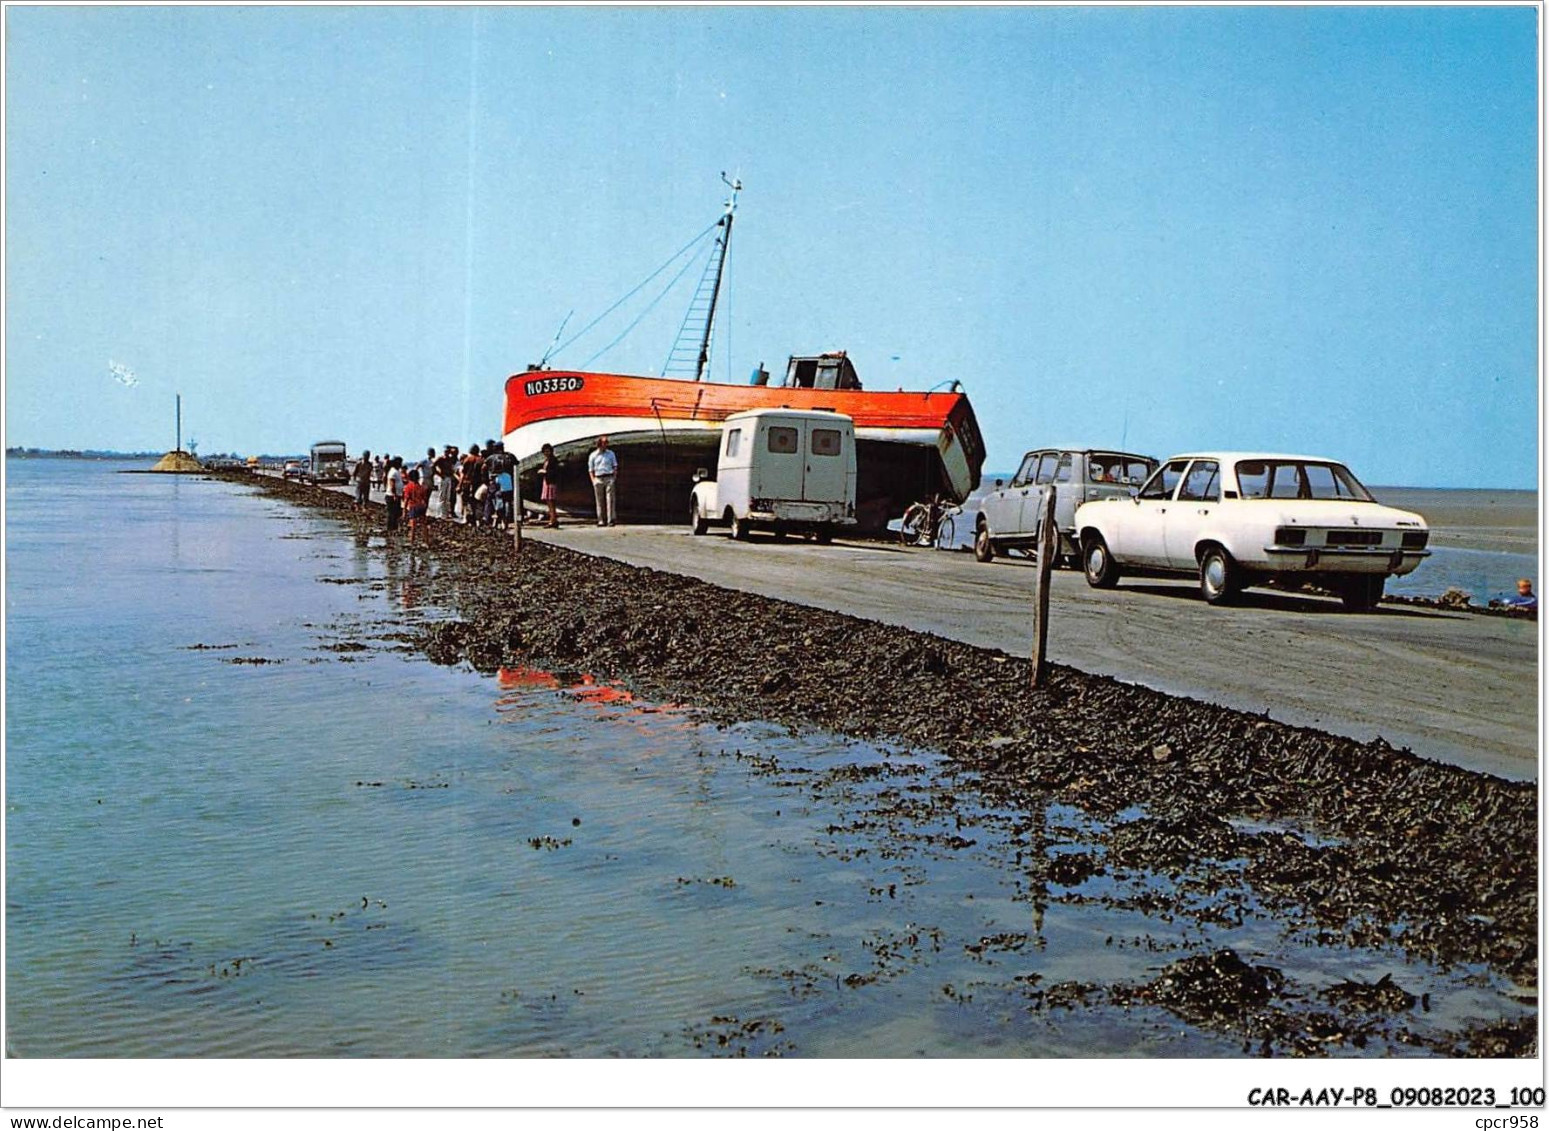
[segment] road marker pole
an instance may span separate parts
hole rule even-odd
[[[519,553],[523,550],[523,532],[525,512],[517,471],[513,469],[514,488],[513,492],[514,530],[514,552]]]
[[[1034,601],[1034,632],[1032,649],[1031,688],[1037,689],[1043,686],[1046,662],[1047,626],[1053,560],[1058,550],[1058,533],[1055,527],[1055,487],[1051,484],[1046,488],[1036,544],[1037,562]]]

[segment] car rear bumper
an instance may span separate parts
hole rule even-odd
[[[1311,572],[1403,575],[1413,571],[1431,551],[1422,549],[1402,549],[1378,547],[1298,547],[1266,546],[1264,550],[1267,567],[1278,573]]]
[[[854,525],[858,520],[853,516],[845,515],[842,508],[823,504],[781,503],[768,510],[749,511],[749,520],[764,523],[782,523],[794,526],[805,525]]]

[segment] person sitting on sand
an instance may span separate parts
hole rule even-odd
[[[408,472],[408,481],[404,488],[404,503],[408,532],[408,541],[411,546],[417,541],[416,534],[422,532],[426,548],[430,547],[430,536],[428,519],[429,489],[421,483],[420,469],[416,468]]]
[[[1506,607],[1528,610],[1537,610],[1537,600],[1530,578],[1520,578],[1517,582],[1517,594],[1507,598],[1502,602]]]

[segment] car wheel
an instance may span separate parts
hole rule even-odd
[[[1380,601],[1384,591],[1386,578],[1381,575],[1357,575],[1344,580],[1339,587],[1340,596],[1345,609],[1352,612],[1367,612],[1372,610]]]
[[[982,563],[988,563],[994,560],[995,548],[987,526],[981,525],[976,534],[974,542],[974,553],[976,560]]]
[[[732,524],[732,538],[739,541],[744,541],[748,540],[750,528],[750,524],[745,518],[739,517],[734,517]]]
[[[1242,588],[1239,569],[1227,551],[1218,545],[1207,548],[1200,561],[1200,586],[1202,595],[1209,604],[1222,604],[1231,601]]]
[[[1083,559],[1084,574],[1089,585],[1095,588],[1113,588],[1119,579],[1120,572],[1103,538],[1099,535],[1094,535],[1084,548]]]
[[[691,500],[690,524],[693,536],[704,535],[708,527],[708,522],[699,512],[697,501]]]

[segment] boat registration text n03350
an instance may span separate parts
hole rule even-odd
[[[530,396],[559,392],[575,392],[581,390],[584,385],[584,381],[581,377],[573,376],[543,378],[527,381],[525,385],[525,395]]]

